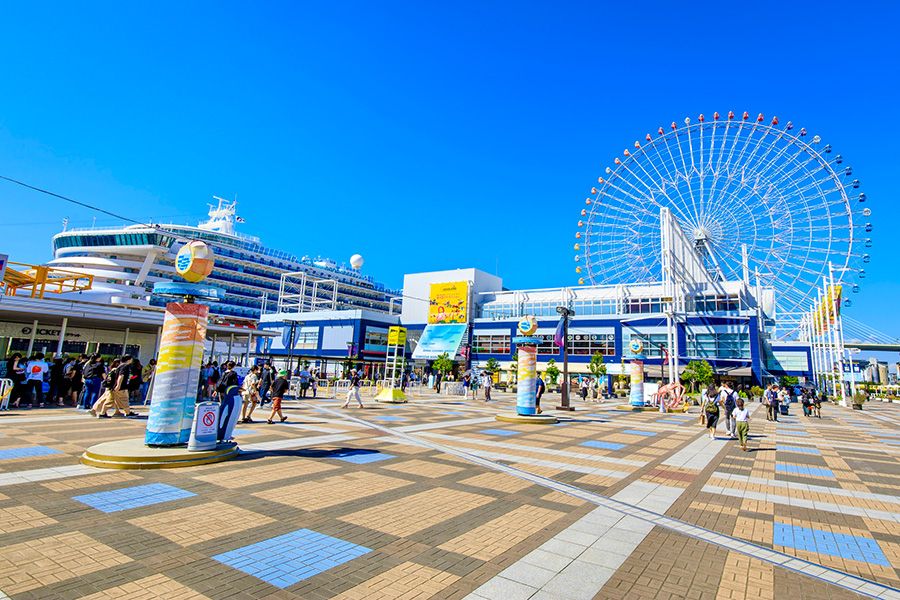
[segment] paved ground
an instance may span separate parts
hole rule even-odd
[[[76,459],[87,445],[142,435],[145,420],[94,420],[67,408],[0,413],[0,598],[128,598],[481,599],[680,598],[723,599],[900,597],[900,406],[870,403],[864,413],[828,406],[821,420],[794,415],[767,424],[762,410],[753,415],[751,453],[742,453],[733,441],[706,439],[694,415],[623,412],[611,404],[581,403],[555,427],[496,423],[494,413],[512,407],[509,395],[490,405],[422,394],[407,405],[370,405],[341,412],[333,399],[291,405],[289,423],[241,425],[238,438],[245,453],[229,463],[169,471],[107,471],[81,466]]]

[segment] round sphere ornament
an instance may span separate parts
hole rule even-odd
[[[518,330],[522,336],[531,336],[537,331],[538,327],[538,323],[534,316],[526,316],[521,319],[518,324]]]
[[[202,281],[211,274],[214,264],[214,254],[207,244],[201,241],[191,241],[183,246],[176,255],[175,262],[175,269],[178,274],[187,281],[193,283],[198,283]]]
[[[630,341],[629,348],[630,352],[635,355],[640,355],[643,351],[643,342],[639,339],[633,339]]]
[[[351,267],[355,270],[360,270],[364,263],[364,258],[359,254],[355,254],[350,257],[350,263]]]

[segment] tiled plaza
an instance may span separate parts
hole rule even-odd
[[[368,397],[366,408],[341,410],[333,398],[287,403],[288,423],[270,424],[239,425],[240,458],[220,464],[158,471],[112,471],[83,466],[77,460],[84,448],[100,442],[142,436],[145,419],[95,420],[69,409],[24,410],[0,414],[0,599],[253,599],[516,599],[663,598],[726,599],[900,597],[900,405],[869,403],[862,412],[826,405],[821,419],[805,419],[797,406],[777,423],[765,421],[765,411],[755,403],[749,453],[723,436],[709,441],[695,414],[634,413],[613,403],[576,402],[576,412],[559,413],[558,425],[521,425],[495,421],[495,413],[512,410],[512,395],[496,394],[493,404],[420,392],[407,404],[377,404]]]

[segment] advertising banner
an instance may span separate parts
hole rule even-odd
[[[817,333],[822,334],[835,324],[836,318],[840,316],[840,312],[842,293],[842,286],[830,286],[826,291],[826,295],[822,303],[815,309],[815,327]]]
[[[468,282],[451,282],[449,283],[439,283],[431,284],[430,288],[428,318],[427,323],[432,324],[466,323],[468,314]]]
[[[467,326],[464,322],[459,324],[435,325],[427,325],[421,336],[418,344],[414,350],[412,358],[417,359],[433,360],[443,353],[447,353],[452,360],[456,356]]]
[[[146,430],[145,444],[161,446],[183,444],[189,441],[200,378],[200,372],[207,326],[209,307],[203,304],[181,303],[167,303],[161,339],[159,358],[154,379],[154,391]]]
[[[405,327],[395,326],[390,326],[388,334],[388,345],[401,346],[405,346],[407,335],[407,330]]]

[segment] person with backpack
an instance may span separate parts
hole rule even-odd
[[[36,352],[28,362],[25,368],[26,383],[27,389],[30,393],[31,407],[35,408],[36,402],[39,407],[44,407],[44,396],[43,387],[46,376],[49,372],[50,366],[44,359],[44,354],[40,352]]]
[[[253,423],[252,414],[258,403],[259,399],[259,375],[260,369],[258,365],[254,365],[244,380],[242,386],[242,400],[241,423]]]
[[[223,364],[224,370],[217,384],[216,388],[219,398],[223,398],[230,387],[239,385],[239,379],[237,374],[234,370],[235,365],[235,361],[229,361]]]
[[[260,376],[259,406],[264,406],[267,400],[269,391],[273,382],[273,371],[271,366],[269,363],[264,363]]]
[[[711,383],[702,395],[701,414],[705,422],[705,426],[709,434],[711,440],[715,440],[715,434],[720,412],[720,401],[719,393],[714,385]]]
[[[546,386],[539,372],[536,379],[536,393],[535,397],[536,411],[537,414],[541,414],[542,412],[540,405],[541,398],[546,390]]]
[[[82,397],[82,408],[89,411],[93,405],[99,398],[105,374],[105,368],[99,354],[93,354],[83,369],[82,375],[84,382],[85,392]]]
[[[732,414],[737,405],[738,396],[737,392],[733,390],[731,382],[725,382],[721,394],[721,403],[724,407],[725,411],[725,423],[726,435],[732,438],[736,438],[735,420]]]

